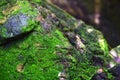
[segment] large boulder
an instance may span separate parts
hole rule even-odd
[[[82,21],[78,21],[70,15],[62,10],[50,4],[45,1],[32,0],[26,1],[22,1],[18,0],[16,3],[12,4],[12,11],[11,9],[3,8],[6,10],[2,11],[1,10],[4,21],[0,20],[1,23],[0,28],[2,30],[0,36],[1,34],[1,40],[0,42],[2,43],[7,40],[7,43],[0,45],[0,67],[1,65],[0,72],[0,79],[3,80],[30,80],[28,79],[37,80],[49,80],[66,79],[70,79],[72,80],[77,79],[81,80],[91,79],[98,69],[98,67],[106,67],[107,62],[109,58],[108,53],[108,46],[102,34],[102,33],[95,29],[91,26],[87,25],[83,22]],[[9,37],[13,40],[9,41]],[[25,35],[23,36],[19,37],[19,35]],[[13,39],[13,38],[17,37],[17,39]],[[0,6],[2,7],[6,6],[4,5],[5,6]],[[14,7],[17,6],[18,4],[18,7]]]

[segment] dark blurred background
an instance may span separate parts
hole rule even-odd
[[[100,30],[104,35],[110,46],[111,47],[117,47],[115,46],[120,45],[120,0],[47,0],[50,2],[54,4],[63,9],[72,15],[79,20],[81,19],[85,21],[88,25],[89,24],[96,26],[94,27]]]

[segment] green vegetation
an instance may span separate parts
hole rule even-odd
[[[91,26],[87,25],[86,25],[84,22],[81,26],[76,29],[76,33],[78,33],[85,42],[84,44],[86,45],[86,52],[87,50],[86,54],[87,53],[89,57],[95,55],[103,57],[106,59],[109,59],[105,61],[109,61],[110,57],[109,56],[109,51],[107,43],[103,36],[101,32],[95,29]]]
[[[52,5],[45,2],[41,0],[34,0],[32,1],[36,3],[35,4],[33,4],[38,6],[37,3],[39,3],[40,9],[38,9],[30,4],[28,1],[17,1],[11,10],[5,11],[8,12],[8,16],[17,15],[15,14],[22,13],[28,15],[30,18],[29,22],[28,20],[28,25],[21,30],[24,32],[26,32],[26,34],[21,34],[21,37],[16,38],[10,41],[10,42],[0,46],[0,67],[1,65],[0,72],[0,80],[58,80],[58,73],[64,71],[64,69],[67,75],[68,76],[66,76],[68,80],[91,80],[93,76],[97,71],[100,67],[98,66],[94,66],[94,62],[92,62],[92,60],[93,56],[97,56],[103,59],[104,61],[103,65],[105,68],[108,60],[109,60],[108,51],[108,46],[103,36],[99,31],[84,23],[75,30],[77,24],[77,20],[68,14]],[[79,51],[73,46],[70,43],[65,35],[65,32],[75,32],[75,34],[79,35],[81,39],[81,40],[85,46],[85,51],[82,53]],[[40,20],[36,20],[36,17],[40,18]],[[110,79],[111,78],[110,74],[108,74]],[[5,14],[4,13],[4,17],[9,18],[5,16]],[[51,14],[55,16],[51,17]],[[49,29],[48,31],[46,30]]]
[[[21,78],[24,80],[32,79],[37,80],[55,80],[59,77],[57,77],[58,73],[62,70],[62,66],[59,62],[58,64],[57,61],[59,58],[57,54],[61,49],[57,48],[57,45],[62,46],[64,48],[68,46],[66,43],[67,43],[67,41],[63,36],[63,35],[60,31],[56,30],[54,30],[49,34],[41,34],[41,29],[36,29],[38,30],[32,33],[28,36],[22,39],[17,41],[17,42],[15,41],[9,44],[10,45],[5,45],[5,46],[0,48],[0,67],[1,65],[0,71],[1,71],[0,75],[0,79],[3,80],[17,80]],[[19,72],[17,69],[17,65],[19,65],[20,64],[24,64],[24,68],[23,72]]]

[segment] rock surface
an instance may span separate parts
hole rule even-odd
[[[118,46],[120,43],[120,30],[119,32],[120,28],[119,27],[120,25],[119,20],[120,22],[119,16],[120,18],[120,10],[119,6],[120,2],[119,0],[109,1],[111,0],[68,0],[70,1],[66,0],[48,0],[50,3],[50,1],[54,4],[68,12],[72,15],[79,19],[81,19],[90,24],[96,24],[96,28],[98,28],[103,33],[109,44],[112,48]]]
[[[102,65],[105,69],[107,63],[106,63],[109,59],[108,50],[108,46],[102,34],[102,33],[95,29],[91,26],[87,25],[83,22],[82,21],[78,21],[67,13],[60,9],[50,4],[45,1],[29,0],[31,1],[22,1],[18,0],[12,7],[13,7],[10,12],[10,10],[6,10],[8,8],[5,8],[6,14],[1,13],[4,19],[5,17],[5,21],[1,21],[1,19],[0,18],[1,23],[0,26],[4,25],[8,32],[11,32],[15,34],[12,37],[10,36],[7,37],[1,36],[3,38],[0,42],[1,42],[7,38],[12,38],[16,37],[21,34],[24,33],[31,32],[23,37],[18,37],[18,39],[14,40],[11,41],[5,44],[0,46],[0,67],[1,65],[0,72],[0,79],[3,80],[31,80],[29,79],[36,80],[55,80],[59,79],[58,75],[60,72],[64,72],[66,80],[76,80],[74,79],[84,80],[91,79],[96,72],[99,66],[99,65],[95,66],[95,62],[91,62],[93,61],[93,56],[101,57],[99,58],[104,60],[103,61],[100,65]],[[18,20],[22,23],[17,22],[16,18],[17,16]],[[17,5],[22,6],[17,8],[16,7]],[[12,26],[6,26],[10,24],[14,25]],[[14,21],[10,20],[14,18],[15,19]],[[8,14],[8,17],[4,16]],[[24,29],[20,30],[24,27],[26,27]],[[6,35],[5,33],[2,34]],[[18,25],[15,24],[17,23]],[[13,28],[16,27],[18,28]]]
[[[2,26],[4,27],[1,27],[2,32],[4,29],[5,31],[3,34],[3,35],[1,34],[2,37],[4,35],[6,36],[6,38],[14,37],[14,36],[22,34],[22,29],[25,25],[26,27],[28,23],[27,24],[28,20],[28,17],[26,15],[22,14],[18,14],[18,15],[13,16],[9,18],[8,19],[4,25]]]

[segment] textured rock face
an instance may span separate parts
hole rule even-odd
[[[54,4],[65,10],[77,18],[78,18],[90,23],[91,25],[91,23],[95,23],[97,25],[96,29],[97,28],[101,31],[102,31],[104,35],[111,47],[115,47],[119,45],[120,43],[120,35],[119,37],[120,32],[119,29],[120,31],[119,25],[120,27],[120,22],[119,24],[120,18],[119,20],[120,15],[118,14],[120,14],[120,10],[119,6],[120,2],[119,0],[112,0],[114,1],[108,0],[68,0],[70,1],[66,0],[47,0],[50,1]],[[110,34],[112,35],[109,35]]]
[[[3,21],[0,26],[1,26],[7,29],[2,31],[6,31],[8,36],[7,38],[13,38],[23,33],[30,32],[29,34],[26,34],[26,36],[18,38],[17,40],[12,40],[12,41],[0,46],[0,67],[1,65],[0,72],[0,79],[3,80],[31,80],[29,79],[36,80],[58,80],[59,78],[64,79],[72,80],[77,79],[82,80],[91,79],[94,74],[96,74],[97,69],[96,65],[100,67],[106,67],[106,62],[109,57],[107,54],[108,54],[108,47],[106,42],[102,34],[97,30],[81,21],[78,22],[77,20],[62,10],[44,1],[38,2],[36,3],[37,0],[25,1],[20,1],[18,0],[16,4],[22,7],[17,7],[17,8],[13,6],[12,11],[6,10],[5,10],[8,15],[9,12],[9,16],[7,18],[4,13],[2,17],[6,17],[5,22]],[[102,59],[103,61],[99,63],[99,66],[95,63]],[[63,73],[61,77],[57,74],[64,72]],[[3,36],[1,36],[5,40],[7,39]],[[4,32],[3,35],[7,35]],[[10,33],[11,34],[12,32],[12,37],[11,37]],[[32,28],[32,32],[29,31],[31,31]]]
[[[3,33],[1,34],[1,36],[6,37],[6,38],[15,37],[16,35],[20,35],[22,33],[22,28],[25,27],[28,25],[28,17],[26,15],[23,14],[18,14],[13,16],[7,19],[6,23],[1,27],[1,31],[4,31]],[[5,30],[5,31],[4,30]],[[4,35],[4,36],[3,35]]]

